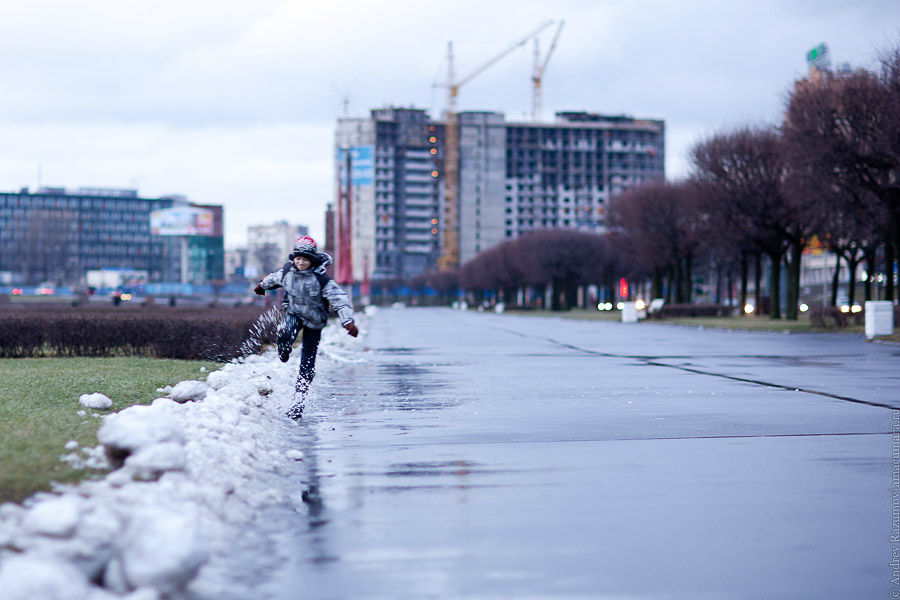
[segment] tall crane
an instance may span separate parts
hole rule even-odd
[[[525,44],[553,23],[552,19],[548,20],[532,31],[506,48],[461,79],[456,80],[452,42],[448,42],[448,76],[446,85],[448,93],[445,115],[444,152],[444,184],[445,188],[444,223],[444,232],[440,256],[437,262],[439,269],[443,271],[455,269],[459,266],[459,234],[458,179],[459,168],[457,96],[461,87],[517,48]]]
[[[547,65],[554,50],[566,20],[561,20],[559,23],[546,55],[541,62],[539,46],[539,38],[534,37],[534,69],[532,77],[533,88],[532,103],[532,120],[536,122],[540,121],[542,117],[542,81]]]

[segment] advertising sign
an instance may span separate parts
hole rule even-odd
[[[370,185],[373,183],[374,165],[373,146],[360,146],[349,148],[351,162],[352,182],[354,186]],[[340,174],[342,185],[346,182],[346,155],[347,149],[341,148],[337,150],[337,156],[339,163]]]
[[[151,212],[150,217],[151,234],[165,236],[214,236],[214,221],[213,212],[195,207],[174,207]]]

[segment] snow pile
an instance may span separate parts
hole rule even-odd
[[[105,580],[107,587],[117,592],[125,592],[135,588],[152,588],[164,594],[169,594],[186,586],[196,575],[209,556],[208,542],[188,515],[173,514],[163,510],[147,509],[130,521],[119,544],[120,548],[106,569]]]
[[[177,402],[182,403],[189,401],[198,401],[204,399],[206,394],[207,386],[204,382],[190,380],[184,381],[177,384],[168,392],[167,397]]]
[[[4,561],[4,567],[0,572],[0,586],[5,598],[27,598],[57,600],[82,600],[93,597],[99,600],[103,596],[91,596],[89,583],[83,573],[68,562],[49,557],[25,556],[17,556],[13,555]]]
[[[79,404],[87,408],[100,409],[109,409],[112,405],[112,400],[103,394],[99,393],[93,393],[91,394],[84,394],[79,397]]]
[[[79,512],[76,502],[69,498],[61,497],[47,500],[36,505],[22,520],[22,527],[26,532],[54,537],[63,537],[71,535],[78,524]]]
[[[5,600],[33,599],[146,600],[192,596],[216,597],[232,567],[235,548],[247,545],[248,537],[267,550],[254,556],[256,561],[269,561],[264,565],[251,565],[253,581],[258,583],[260,568],[274,568],[287,563],[290,549],[282,547],[272,536],[283,535],[288,523],[278,523],[277,533],[266,533],[267,517],[275,512],[282,520],[301,519],[301,492],[310,477],[304,452],[296,447],[305,430],[283,415],[290,404],[299,362],[299,347],[286,365],[279,362],[273,350],[228,365],[207,375],[206,381],[185,381],[159,391],[165,394],[148,405],[137,405],[105,416],[98,432],[99,447],[78,450],[78,444],[67,443],[63,460],[77,468],[101,466],[106,459],[115,470],[102,479],[58,488],[58,494],[39,493],[22,505],[0,504],[0,596]],[[317,380],[343,361],[328,354],[348,355],[361,346],[335,323],[324,329]]]

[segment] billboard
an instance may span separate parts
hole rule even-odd
[[[354,186],[370,185],[373,183],[374,159],[373,146],[358,146],[349,149],[350,153],[352,177],[352,182]],[[337,158],[339,162],[340,176],[341,184],[344,185],[346,181],[346,155],[347,149],[340,147],[337,151]]]
[[[152,235],[171,236],[183,236],[187,235],[208,236],[215,236],[214,219],[212,211],[189,206],[187,207],[176,207],[152,211],[150,215],[150,226]]]

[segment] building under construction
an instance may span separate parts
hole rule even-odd
[[[476,254],[533,229],[564,228],[601,232],[605,227],[606,206],[611,198],[636,184],[664,179],[665,126],[663,121],[580,112],[558,112],[554,122],[507,122],[502,113],[469,111],[455,114],[455,152],[448,152],[444,122],[431,119],[424,110],[411,108],[373,109],[368,118],[339,118],[336,134],[337,211],[337,275],[346,282],[409,278],[438,267],[451,268],[472,258]],[[452,218],[448,218],[448,189],[452,191]],[[447,261],[447,237],[452,237],[452,255]],[[447,168],[447,155],[451,155],[455,168]],[[455,170],[454,182],[445,180]]]

